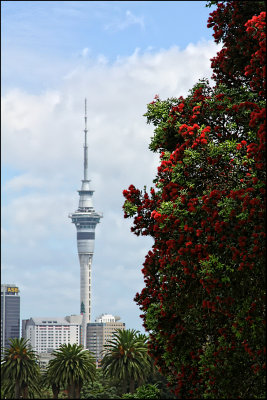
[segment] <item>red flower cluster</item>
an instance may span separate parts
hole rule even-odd
[[[250,85],[253,90],[257,91],[260,96],[265,97],[266,83],[266,25],[265,21],[266,17],[266,12],[262,12],[258,15],[254,15],[252,19],[248,21],[245,25],[247,27],[246,31],[253,39],[258,41],[259,44],[257,50],[251,56],[250,64],[245,67],[245,76],[250,77],[251,75],[251,80]]]

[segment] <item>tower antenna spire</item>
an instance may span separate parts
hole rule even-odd
[[[84,131],[85,135],[84,152],[84,179],[85,181],[88,180],[88,153],[87,136],[87,131],[88,133],[87,126],[87,100],[85,97],[85,127]]]

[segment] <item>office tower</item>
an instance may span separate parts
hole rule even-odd
[[[7,347],[10,339],[20,338],[20,302],[19,289],[16,285],[12,284],[1,284],[1,347]]]
[[[85,137],[84,148],[84,174],[81,187],[81,190],[78,191],[79,195],[79,203],[77,211],[69,215],[76,227],[77,231],[77,244],[80,267],[80,312],[83,316],[82,327],[82,335],[81,344],[86,348],[86,328],[91,319],[91,286],[92,282],[91,269],[94,250],[95,234],[96,225],[100,222],[101,214],[97,213],[94,209],[92,200],[93,192],[90,188],[88,176],[88,163],[87,124],[87,115],[86,98],[85,101],[85,126],[84,133]]]
[[[32,347],[38,354],[45,353],[50,353],[59,348],[63,344],[80,344],[80,335],[82,319],[82,315],[71,315],[63,318],[47,317],[40,317],[27,319],[22,321],[22,336],[29,341]]]
[[[115,332],[119,329],[124,330],[125,328],[125,323],[119,321],[120,317],[114,316],[110,314],[103,314],[97,318],[94,323],[88,323],[87,328],[87,348],[92,354],[96,359],[96,363],[98,367],[101,365],[101,360],[103,357],[104,353],[101,352],[104,350],[104,346],[108,341],[112,339]]]

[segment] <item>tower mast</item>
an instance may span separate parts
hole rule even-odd
[[[84,131],[85,135],[84,152],[84,180],[88,180],[88,153],[87,136],[87,131],[88,133],[87,126],[87,100],[85,97],[85,127]]]

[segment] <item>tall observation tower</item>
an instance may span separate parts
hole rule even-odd
[[[92,199],[94,191],[90,189],[90,181],[88,178],[88,164],[87,125],[87,103],[85,98],[85,127],[84,132],[85,136],[84,149],[84,176],[82,182],[81,190],[78,191],[79,195],[79,203],[77,211],[69,215],[77,230],[77,244],[80,267],[80,312],[83,316],[82,323],[82,343],[85,349],[86,347],[86,339],[87,323],[89,323],[91,319],[91,285],[92,279],[91,272],[92,260],[94,251],[95,231],[96,226],[100,221],[102,214],[97,213],[94,209]]]

